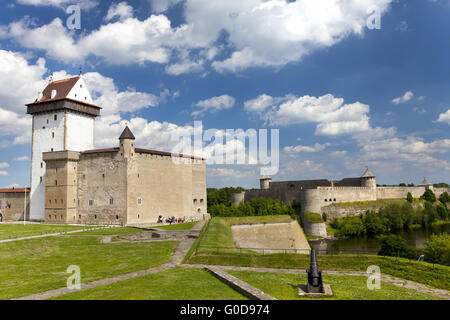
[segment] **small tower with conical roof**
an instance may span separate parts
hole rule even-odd
[[[131,158],[135,155],[135,150],[134,143],[135,137],[127,125],[119,138],[120,142],[120,152],[123,157],[127,158]]]
[[[419,187],[424,187],[426,191],[427,190],[431,190],[434,191],[433,185],[425,178],[424,179],[419,185]]]
[[[366,167],[366,170],[361,177],[361,185],[362,187],[366,187],[374,189],[376,189],[376,179],[373,173],[370,171],[368,167]]]
[[[270,188],[270,184],[272,180],[269,176],[264,176],[260,178],[260,189],[267,190]]]

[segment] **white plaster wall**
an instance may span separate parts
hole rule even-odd
[[[54,113],[38,114],[33,116],[33,139],[32,150],[31,173],[30,212],[30,220],[43,220],[45,211],[44,207],[45,203],[45,163],[42,159],[42,152],[50,152],[53,147],[53,151],[62,151],[64,148],[64,111],[52,112]],[[55,115],[57,115],[57,121],[53,120]],[[40,180],[41,176],[43,180],[41,184]],[[52,137],[52,133],[54,133],[54,138]]]
[[[81,151],[90,150],[94,149],[94,117],[86,115],[72,112],[67,112],[67,121],[66,125],[67,129],[66,146],[66,150],[77,151]]]
[[[89,103],[93,103],[91,96],[84,82],[83,78],[80,78],[71,90],[67,96],[68,98],[80,101]]]

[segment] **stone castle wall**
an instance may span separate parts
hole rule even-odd
[[[24,192],[0,192],[0,212],[2,215],[3,221],[23,221],[24,216],[25,196]],[[29,195],[29,191],[27,191],[26,212],[26,219],[29,219],[29,199],[30,199]]]

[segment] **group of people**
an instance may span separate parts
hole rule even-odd
[[[158,218],[158,223],[166,223],[170,224],[183,223],[187,222],[186,217],[181,218],[177,218],[174,216],[165,218],[160,215]]]

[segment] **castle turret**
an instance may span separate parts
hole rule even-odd
[[[362,187],[366,187],[376,189],[376,179],[372,172],[367,168],[366,170],[361,177],[361,185]]]
[[[43,153],[66,151],[81,151],[93,149],[94,145],[94,134],[95,118],[100,115],[101,108],[92,104],[92,99],[81,75],[73,78],[50,82],[44,90],[34,102],[27,105],[27,113],[32,115],[32,143],[31,176],[30,213],[30,220],[44,220],[45,216],[46,163],[43,158]]]
[[[120,151],[122,155],[126,158],[131,158],[133,157],[135,153],[135,148],[134,143],[135,137],[127,125],[119,138],[120,142]]]
[[[260,189],[266,190],[270,188],[270,184],[272,180],[271,178],[267,176],[262,176],[264,177],[260,178]]]
[[[424,179],[419,185],[419,187],[424,187],[426,191],[427,190],[431,190],[434,191],[433,185],[425,178]]]

